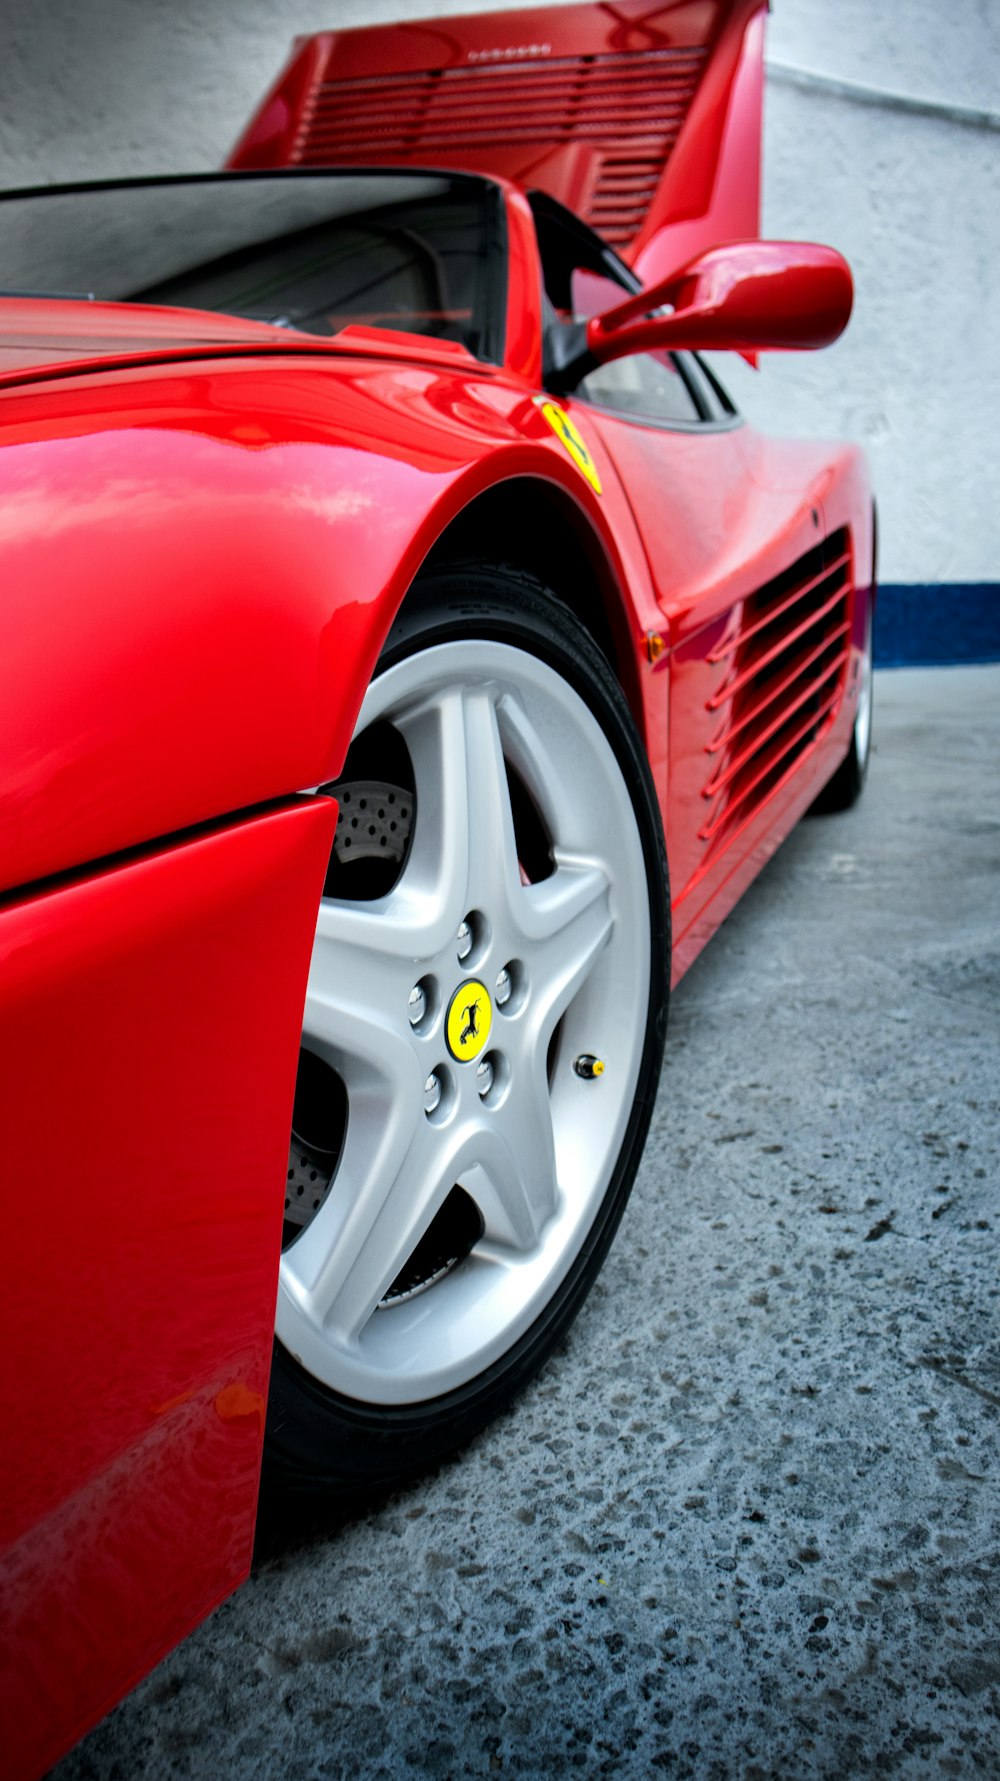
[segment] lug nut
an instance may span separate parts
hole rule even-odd
[[[464,961],[472,951],[473,943],[473,933],[472,928],[468,920],[463,920],[459,927],[457,935],[457,953],[460,961]]]
[[[505,966],[497,975],[495,986],[495,1000],[498,1007],[504,1007],[510,999],[513,987],[510,972]]]
[[[425,992],[421,986],[417,985],[411,991],[409,997],[409,1020],[412,1027],[418,1026],[425,1016],[427,1007],[427,1000]]]
[[[578,1076],[586,1080],[592,1080],[603,1075],[605,1070],[604,1062],[592,1054],[581,1054],[574,1061],[573,1067]]]
[[[477,1086],[480,1097],[485,1098],[494,1084],[494,1071],[493,1066],[488,1059],[483,1059],[479,1064],[477,1070]]]
[[[442,1096],[442,1085],[440,1079],[436,1073],[432,1072],[426,1079],[424,1093],[424,1108],[427,1115],[433,1114],[440,1104]]]

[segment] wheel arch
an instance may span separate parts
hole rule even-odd
[[[543,582],[578,618],[608,662],[620,684],[641,734],[645,727],[634,640],[635,620],[629,601],[602,540],[584,512],[561,486],[527,474],[503,480],[476,494],[443,528],[421,564],[420,575],[468,562],[523,571]]]
[[[12,842],[0,867],[0,888],[23,886],[334,778],[344,758],[368,681],[398,608],[422,568],[472,555],[481,565],[523,568],[574,609],[611,664],[649,749],[650,733],[637,645],[646,615],[643,561],[624,500],[611,480],[601,503],[555,441],[472,405],[464,381],[444,382],[403,428],[382,387],[351,392],[353,429],[332,429],[326,407],[313,425],[309,378],[299,385],[303,410],[287,428],[273,419],[268,378],[241,365],[215,368],[208,385],[216,407],[193,405],[172,371],[109,391],[106,409],[80,426],[94,395],[71,381],[40,409],[33,398],[11,404],[4,487],[31,489],[34,502],[2,542],[3,611],[0,690],[8,730],[0,811]],[[264,413],[277,437],[246,442],[247,417]],[[155,396],[160,425],[139,425]]]

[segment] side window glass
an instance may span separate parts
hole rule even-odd
[[[703,417],[680,370],[667,353],[655,353],[629,356],[598,367],[581,381],[575,393],[584,399],[639,419],[645,418],[663,422],[698,423]]]
[[[547,317],[554,322],[582,322],[615,306],[636,288],[635,281],[609,248],[580,221],[543,193],[529,194],[538,236]],[[726,407],[688,355],[657,352],[623,358],[597,368],[576,386],[574,396],[633,419],[664,425],[695,425],[718,419]]]
[[[738,410],[712,368],[708,366],[699,354],[691,352],[683,352],[676,355],[686,377],[708,417],[715,421],[731,421],[738,417]]]
[[[582,399],[635,418],[668,423],[699,423],[704,417],[673,355],[657,352],[626,357],[598,367],[581,381],[574,393]],[[571,282],[572,315],[566,319],[583,320],[612,307],[623,299],[625,292],[619,284],[593,271],[578,267],[572,271]]]

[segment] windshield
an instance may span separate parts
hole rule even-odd
[[[177,306],[222,312],[327,336],[348,325],[393,328],[458,341],[481,359],[499,360],[502,347],[503,278],[500,193],[488,182],[459,176],[395,173],[236,175],[130,182],[0,195],[0,293],[65,296]]]

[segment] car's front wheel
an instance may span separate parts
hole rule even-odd
[[[638,1168],[660,1071],[669,970],[665,868],[659,814],[647,763],[622,694],[604,658],[566,608],[527,577],[467,567],[430,578],[410,595],[386,643],[337,792],[341,809],[309,978],[287,1190],[269,1430],[270,1459],[286,1477],[342,1489],[395,1480],[430,1462],[478,1429],[531,1377],[569,1325],[601,1265]]]

